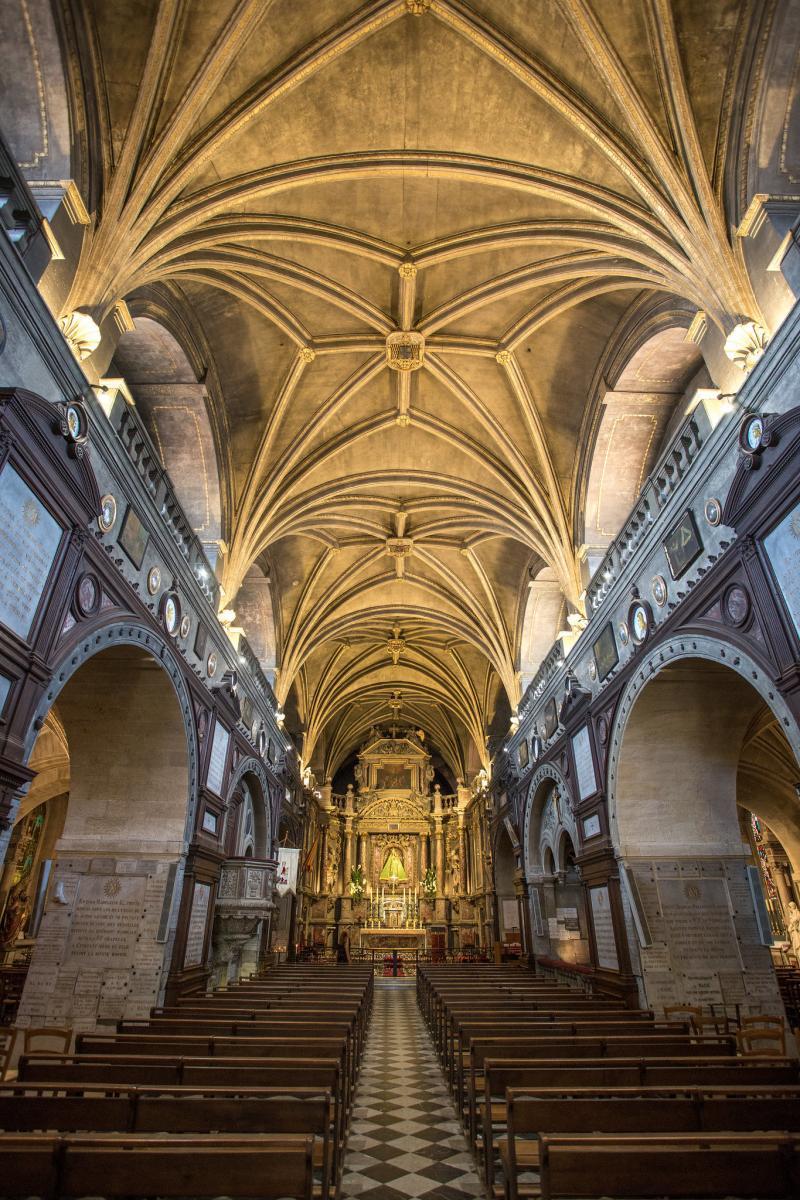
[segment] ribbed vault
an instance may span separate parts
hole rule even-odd
[[[94,121],[97,206],[63,311],[87,307],[101,317],[122,297],[148,311],[165,297],[208,352],[209,397],[227,524],[221,570],[229,607],[253,562],[269,562],[279,640],[276,691],[302,724],[305,760],[331,777],[400,691],[404,716],[422,727],[459,779],[488,763],[487,736],[499,704],[514,707],[519,699],[521,618],[531,564],[547,567],[574,611],[583,588],[573,530],[584,499],[586,443],[594,434],[598,365],[630,309],[649,297],[676,296],[723,329],[760,314],[722,204],[729,119],[740,67],[740,39],[758,0],[473,0],[371,0],[359,6],[339,0],[141,0],[134,20],[124,0],[68,5]],[[421,333],[426,347],[419,371],[394,371],[387,365],[386,338],[399,330]]]

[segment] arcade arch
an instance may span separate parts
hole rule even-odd
[[[193,786],[185,715],[167,671],[149,651],[138,645],[113,644],[88,657],[65,682],[43,724],[31,757],[32,766],[41,759],[56,730],[63,730],[62,761],[52,767],[50,786],[63,788],[60,830],[44,844],[53,854],[41,901],[45,904],[38,939],[29,945],[30,967],[18,1017],[21,1024],[42,1019],[88,1028],[104,1017],[144,1015],[157,1000],[165,975],[173,933],[173,901],[185,852]],[[38,776],[31,788],[32,802],[37,798]]]
[[[496,904],[496,930],[499,940],[506,946],[516,946],[521,944],[520,918],[515,886],[516,856],[513,844],[509,833],[504,824],[499,828],[495,843],[493,860]]]
[[[609,774],[609,809],[612,837],[634,887],[625,902],[641,932],[630,949],[646,1003],[657,1008],[676,1001],[763,1006],[781,1011],[769,950],[770,924],[761,889],[760,870],[742,833],[738,804],[782,825],[795,838],[800,809],[797,799],[769,775],[754,786],[753,757],[761,730],[778,740],[783,756],[794,759],[787,735],[793,724],[779,702],[762,673],[743,656],[717,646],[716,662],[696,642],[680,654],[661,647],[658,668],[650,679],[641,672],[620,704]]]
[[[589,960],[589,948],[584,890],[576,858],[577,836],[567,784],[554,767],[545,766],[535,775],[530,788],[525,827],[525,860],[531,910],[531,929],[534,954],[555,957],[567,962],[582,963]]]

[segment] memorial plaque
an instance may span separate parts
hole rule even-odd
[[[572,739],[572,748],[580,799],[585,800],[597,791],[597,782],[589,731],[587,726],[583,726]]]
[[[702,553],[703,547],[692,511],[687,509],[665,540],[663,547],[673,580],[679,579]]]
[[[0,622],[24,640],[29,634],[63,534],[63,529],[13,468],[7,465],[0,474]]]
[[[141,568],[149,539],[149,535],[134,509],[129,505],[118,538],[119,544],[137,570]]]
[[[764,545],[773,571],[796,630],[800,635],[800,505],[798,505],[764,538]]]
[[[602,682],[617,665],[619,658],[612,625],[610,621],[604,628],[592,646],[599,680]]]
[[[608,886],[589,888],[598,964],[599,967],[616,971],[619,967]]]
[[[184,967],[202,965],[204,961],[204,952],[207,918],[210,900],[211,886],[205,883],[195,882],[184,957]]]
[[[519,925],[520,925],[518,904],[516,900],[504,898],[502,902],[503,924],[505,934],[507,935],[511,932],[519,933]]]
[[[583,829],[583,835],[585,839],[590,839],[601,834],[601,826],[600,819],[598,814],[593,814],[588,817],[584,818],[582,823]]]
[[[142,877],[86,875],[80,881],[64,963],[80,969],[79,979],[93,968],[118,967],[127,969],[133,961],[143,913],[146,880]]]
[[[207,775],[207,785],[210,790],[221,796],[223,795],[223,789],[229,741],[231,732],[217,720],[215,724]]]
[[[668,943],[673,961],[682,972],[711,975],[721,971],[729,973],[741,970],[741,961],[725,881],[720,878],[697,878],[661,879],[658,885],[662,911],[666,927]]]

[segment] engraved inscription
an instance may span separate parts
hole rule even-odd
[[[140,931],[145,893],[145,880],[141,877],[127,877],[91,875],[81,878],[67,951],[66,961],[73,966],[84,968],[95,966],[117,966],[127,968],[133,960],[136,941]]]
[[[23,639],[28,635],[63,533],[62,528],[12,467],[6,466],[0,475],[0,621]]]

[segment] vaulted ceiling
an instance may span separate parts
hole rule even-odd
[[[574,610],[582,592],[575,531],[586,485],[585,457],[596,431],[603,359],[630,311],[651,296],[678,296],[721,325],[758,310],[725,216],[722,195],[728,128],[743,36],[759,0],[400,0],[89,0],[66,6],[95,141],[94,220],[65,307],[107,312],[120,297],[177,311],[205,350],[211,423],[222,489],[223,581],[231,604],[255,561],[271,572],[278,630],[277,694],[304,727],[306,760],[332,776],[373,723],[388,718],[391,692],[403,692],[403,715],[424,729],[455,776],[466,777],[487,761],[487,732],[518,703],[521,614],[531,567],[548,566]],[[387,364],[387,335],[415,330],[425,341],[421,368],[395,371]]]

